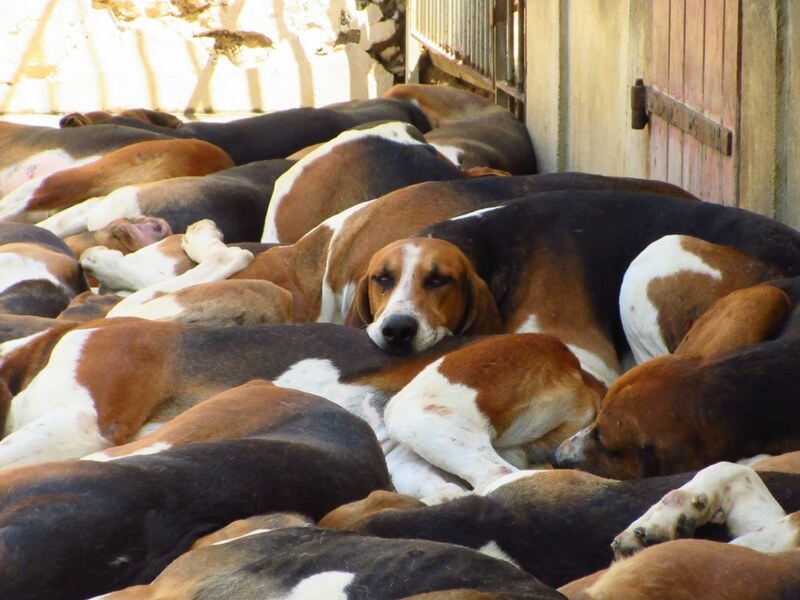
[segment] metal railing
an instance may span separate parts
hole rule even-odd
[[[409,12],[414,18],[408,24],[411,35],[427,49],[434,65],[477,86],[495,91],[498,102],[520,113],[524,102],[525,55],[525,0],[408,0],[412,6]]]

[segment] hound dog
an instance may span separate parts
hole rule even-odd
[[[671,491],[614,539],[613,548],[618,559],[636,553],[633,558],[621,560],[583,585],[574,587],[567,596],[586,599],[613,597],[640,598],[697,597],[771,599],[794,597],[800,590],[800,578],[795,574],[800,563],[798,514],[787,515],[755,472],[747,467],[730,463],[718,463],[706,468],[681,487]],[[661,542],[692,535],[695,528],[707,522],[724,523],[735,537],[729,544],[697,540],[678,540],[665,544]]]
[[[130,144],[108,153],[93,161],[61,170],[46,176],[32,179],[15,189],[0,200],[0,220],[24,220],[36,222],[58,210],[86,201],[96,205],[101,197],[124,185],[158,180],[187,175],[202,175],[233,167],[233,160],[223,150],[207,142],[196,140],[158,139]]]
[[[794,388],[799,384],[797,351],[800,346],[796,310],[799,286],[797,278],[740,290],[722,298],[703,315],[689,332],[682,351],[645,362],[622,375],[609,389],[594,423],[564,442],[554,454],[555,465],[574,467],[613,477],[643,477],[698,468],[723,460],[733,461],[763,453],[778,454],[800,449],[800,432],[795,425]],[[750,336],[756,329],[770,334],[771,338],[753,344]]]
[[[467,340],[457,337],[422,355],[393,357],[379,350],[362,330],[323,323],[215,328],[124,318],[108,318],[32,339],[33,349],[22,343],[13,346],[0,370],[14,396],[6,423],[6,436],[0,443],[0,464],[6,466],[60,458],[78,457],[131,441],[143,427],[164,422],[209,396],[254,378],[269,378],[279,386],[294,387],[326,397],[368,422],[382,443],[396,488],[436,502],[468,491],[452,475],[465,478],[468,483],[481,488],[497,476],[517,469],[530,449],[550,447],[570,431],[591,422],[603,388],[581,371],[574,357],[555,339],[536,335],[471,341],[477,344],[421,373],[424,367]],[[422,425],[426,415],[460,439],[464,454],[476,457],[453,464],[447,444],[425,435],[399,443],[389,436],[383,414],[388,400],[411,382],[414,387],[393,407],[398,423],[407,417]],[[459,364],[481,365],[487,380],[475,380]],[[49,349],[49,362],[30,380],[35,361],[28,354],[40,357]],[[53,386],[74,392],[52,397]],[[534,378],[528,374],[535,360],[539,366]],[[496,358],[509,351],[515,359]],[[421,405],[413,399],[421,393]],[[113,369],[102,366],[119,362]]]
[[[76,127],[113,122],[115,118],[137,120],[141,122],[171,129],[176,129],[183,126],[183,121],[171,113],[143,108],[125,109],[115,115],[106,111],[92,111],[85,113],[73,112],[63,116],[59,121],[59,127],[63,128]]]
[[[536,172],[536,160],[530,137],[525,125],[506,109],[499,106],[491,99],[485,98],[466,90],[442,85],[418,84],[398,84],[389,89],[382,97],[403,99],[414,103],[425,113],[432,126],[432,130],[425,134],[425,139],[464,170],[475,167],[487,167],[503,170],[515,175],[531,174]]]
[[[88,289],[87,284],[77,260],[64,242],[49,232],[32,225],[12,223],[0,223],[0,313],[25,314],[34,316],[55,317],[67,306],[71,298]]]
[[[246,165],[224,169],[204,175],[189,175],[121,186],[95,202],[84,202],[61,211],[37,224],[52,231],[63,238],[101,229],[120,217],[136,218],[144,215],[164,220],[175,233],[184,233],[189,225],[204,218],[212,219],[223,232],[227,242],[256,241],[260,239],[268,202],[276,179],[294,163],[280,158],[253,162]]]
[[[84,598],[132,585],[149,583],[161,570],[191,546],[195,539],[238,519],[273,511],[297,511],[315,520],[342,503],[358,499],[376,489],[387,489],[390,485],[382,453],[367,424],[327,400],[294,390],[280,389],[266,382],[254,382],[233,391],[194,420],[210,434],[205,440],[161,451],[156,455],[134,456],[112,462],[68,461],[28,466],[5,472],[0,488],[0,534],[3,547],[15,549],[2,560],[0,594],[6,598]]]
[[[381,121],[400,121],[409,123],[424,133],[431,128],[424,113],[413,103],[399,99],[377,98],[336,103],[321,107],[301,107],[222,122],[201,120],[184,122],[179,128],[154,123],[152,118],[141,119],[141,115],[127,115],[122,113],[106,118],[100,115],[99,128],[104,123],[146,129],[172,137],[200,139],[211,143],[225,150],[238,166],[260,160],[284,158],[306,147],[328,141],[344,131],[363,124]],[[77,125],[98,122],[95,117],[74,116],[70,124]]]
[[[578,368],[576,359],[556,339],[532,334],[523,334],[483,339],[450,353],[428,365],[389,401],[385,414],[387,437],[382,424],[377,427],[395,486],[428,502],[437,502],[466,493],[469,489],[452,481],[420,476],[420,457],[438,469],[469,483],[472,489],[481,489],[499,477],[534,463],[546,462],[553,449],[563,440],[593,420],[604,388]],[[152,433],[128,444],[111,448],[91,457],[113,458],[172,446],[186,431],[197,437],[199,428],[194,425],[184,426],[180,415]]]
[[[407,123],[394,121],[348,130],[304,156],[277,179],[267,210],[261,242],[293,243],[324,220],[360,202],[370,200],[396,189],[420,182],[466,178],[461,170],[427,143],[418,129]]]
[[[483,280],[495,303],[500,325],[496,331],[549,333],[563,340],[581,360],[582,367],[608,385],[621,371],[620,358],[627,350],[618,310],[619,289],[627,266],[648,244],[670,233],[683,233],[739,249],[772,264],[782,275],[800,273],[800,234],[783,224],[750,212],[708,203],[629,192],[556,191],[528,196],[441,222],[375,256],[359,286],[349,323],[366,325],[377,345],[398,352],[417,352],[439,342],[446,335],[464,330],[470,307],[463,284],[473,272]]]
[[[670,491],[681,487],[693,478],[695,473],[660,476],[639,480],[616,481],[575,470],[520,471],[500,479],[482,495],[471,495],[434,506],[424,506],[419,501],[386,491],[375,491],[367,498],[336,508],[318,522],[318,526],[355,531],[364,534],[390,538],[424,539],[460,544],[504,557],[551,586],[562,586],[608,567],[615,558],[611,545],[616,536]],[[800,509],[800,475],[787,473],[762,472],[761,477],[769,492],[788,513]],[[709,540],[727,541],[736,536],[728,524],[710,524],[700,527],[699,522],[695,536]]]
[[[606,177],[587,173],[553,173],[522,177],[491,177],[419,183],[393,191],[373,200],[369,200],[328,218],[293,244],[276,246],[257,256],[253,264],[232,277],[270,280],[292,293],[294,319],[300,321],[318,321],[344,323],[359,280],[365,273],[372,255],[383,246],[397,239],[410,236],[439,221],[505,200],[536,192],[558,189],[625,189],[631,191],[644,191],[689,198],[694,198],[679,187],[663,182],[631,178]]]
[[[0,159],[0,198],[4,197],[20,186],[35,178],[42,178],[61,170],[96,160],[108,153],[133,143],[157,139],[167,139],[164,135],[135,128],[107,125],[99,126],[90,132],[85,130],[71,129],[63,130],[53,127],[25,125],[0,120],[0,141],[5,151]]]
[[[780,277],[780,272],[775,266],[747,253],[689,236],[670,235],[653,242],[634,259],[625,271],[620,290],[619,302],[622,326],[637,364],[658,356],[674,352],[695,323],[715,301],[736,290]],[[758,327],[753,327],[754,341],[759,337]]]
[[[130,588],[104,596],[105,600],[145,600],[163,597],[200,597],[217,594],[220,589],[236,589],[239,597],[252,596],[268,599],[321,598],[355,599],[360,598],[470,598],[520,600],[563,600],[563,596],[512,565],[461,546],[421,540],[392,540],[310,527],[293,527],[279,530],[264,531],[190,552],[177,559],[152,584]]]
[[[139,216],[135,217],[115,219],[96,231],[89,231],[62,238],[77,259],[90,247],[103,246],[127,254],[132,253],[144,247],[157,242],[173,234],[172,227],[164,220],[156,217]]]

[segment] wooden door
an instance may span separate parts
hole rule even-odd
[[[728,205],[737,205],[736,164],[737,147],[736,134],[739,106],[739,56],[740,0],[653,0],[651,81],[645,83],[732,132],[730,154],[713,147],[670,122],[675,120],[650,114],[651,136],[650,140],[651,176],[680,185],[703,199]]]

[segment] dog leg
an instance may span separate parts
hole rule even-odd
[[[800,512],[795,512],[766,525],[752,532],[733,539],[730,543],[750,548],[758,551],[771,553],[788,551],[800,547]]]
[[[113,445],[100,434],[97,423],[97,415],[92,411],[69,408],[60,408],[44,415],[38,419],[14,431],[0,441],[0,469],[42,462],[73,459],[77,459],[85,455],[106,449]]]
[[[647,546],[680,537],[690,537],[697,527],[707,523],[726,524],[731,536],[738,537],[756,531],[784,517],[785,512],[771,494],[756,472],[748,467],[728,462],[720,462],[699,471],[694,478],[681,487],[668,493],[656,504],[614,539],[612,546],[616,559],[628,556]]]
[[[216,249],[211,253],[204,255],[204,260],[193,268],[178,276],[139,290],[123,299],[110,310],[106,317],[137,316],[147,318],[149,313],[146,309],[142,310],[142,305],[156,297],[198,284],[221,280],[227,278],[251,264],[254,258],[252,252],[234,247],[227,247],[223,244],[221,249]]]
[[[493,446],[494,430],[487,418],[478,410],[475,400],[477,392],[469,387],[451,382],[441,375],[437,369],[441,359],[428,366],[388,402],[385,413],[386,426],[390,436],[400,443],[408,446],[423,458],[434,465],[467,481],[477,491],[500,477],[516,471],[516,467],[503,459]]]
[[[167,276],[155,270],[137,268],[134,261],[126,260],[126,255],[119,251],[100,246],[94,246],[84,251],[80,258],[80,263],[85,272],[95,278],[106,288],[117,291],[132,291],[144,288],[164,280]]]
[[[113,221],[119,218],[131,218],[143,215],[139,204],[138,197],[140,185],[127,185],[113,191],[104,197],[103,202],[95,204],[86,214],[86,226],[89,231],[96,231],[103,228]]]
[[[95,197],[83,201],[75,205],[62,210],[47,218],[37,223],[38,226],[48,230],[62,238],[87,231],[87,214],[103,200],[103,197]]]
[[[432,505],[441,503],[468,493],[466,489],[455,483],[446,479],[445,474],[424,460],[410,449],[402,445],[398,445],[386,454],[386,463],[396,491],[419,499],[426,504]]]

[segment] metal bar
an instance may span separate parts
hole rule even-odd
[[[656,116],[664,120],[669,124],[698,139],[701,143],[714,149],[727,156],[732,155],[732,148],[733,132],[719,123],[707,117],[700,112],[649,86],[644,86],[642,80],[637,80],[631,91],[632,127],[638,129],[643,128],[648,121],[650,116]]]

